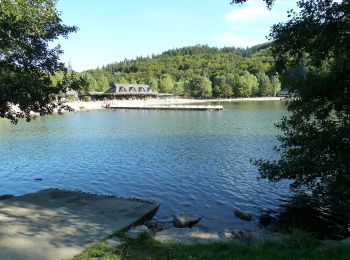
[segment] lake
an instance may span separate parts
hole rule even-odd
[[[102,194],[113,194],[125,197],[135,197],[159,201],[162,206],[154,219],[166,225],[171,225],[171,215],[180,212],[192,213],[204,217],[197,226],[204,229],[245,228],[253,229],[257,227],[259,212],[266,209],[276,209],[281,198],[289,193],[287,183],[272,184],[265,180],[258,180],[258,171],[250,162],[251,158],[260,158],[273,159],[278,155],[271,148],[278,143],[275,137],[278,132],[273,126],[286,112],[285,103],[281,101],[263,102],[241,102],[221,103],[224,107],[224,112],[178,111],[102,111],[76,112],[42,117],[29,123],[22,121],[15,126],[4,120],[0,120],[0,194],[13,194],[18,195],[51,187],[75,189]],[[235,208],[252,212],[257,218],[251,223],[236,219],[233,212]],[[42,181],[34,180],[42,177]]]

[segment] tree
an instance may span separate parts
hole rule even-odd
[[[271,44],[268,43],[245,49],[240,48],[238,49],[233,47],[220,49],[206,46],[199,46],[185,47],[166,51],[161,54],[152,56],[152,58],[146,58],[140,57],[133,59],[107,65],[100,69],[92,70],[96,73],[106,75],[111,83],[115,82],[113,80],[122,76],[129,80],[133,78],[139,82],[145,82],[148,84],[150,77],[160,81],[165,74],[171,78],[175,87],[168,91],[172,92],[176,90],[175,82],[187,82],[196,76],[205,76],[211,80],[213,85],[213,96],[220,96],[224,85],[229,84],[237,97],[239,93],[236,84],[240,75],[246,71],[252,73],[264,72],[268,75],[274,75],[274,61],[271,55]],[[253,86],[252,95],[257,95],[257,88]]]
[[[239,95],[239,91],[238,89],[239,85],[239,81],[240,77],[239,75],[235,73],[236,74],[231,74],[231,73],[227,75],[227,78],[226,83],[231,86],[234,95],[237,96]]]
[[[247,71],[245,71],[239,78],[237,85],[238,95],[242,97],[249,97],[252,95],[253,91],[253,89],[256,89],[257,84],[257,80],[255,76],[251,74]]]
[[[98,85],[95,79],[90,73],[85,72],[81,74],[82,78],[83,76],[84,78],[87,83],[84,88],[81,89],[81,93],[86,95],[87,94],[90,92],[99,90],[98,89]]]
[[[273,88],[269,77],[264,73],[258,73],[257,76],[258,83],[259,89],[259,95],[262,96],[272,95],[273,93]]]
[[[170,75],[166,74],[164,74],[161,78],[159,84],[159,88],[160,92],[166,93],[170,93],[174,89],[174,85],[173,80]]]
[[[297,98],[291,101],[288,106],[290,116],[284,117],[277,127],[283,132],[278,138],[281,143],[277,150],[281,153],[281,157],[275,161],[261,160],[255,162],[258,166],[262,177],[274,182],[287,179],[292,181],[291,188],[300,193],[305,192],[306,196],[315,204],[331,213],[347,226],[350,222],[350,90],[350,2],[346,0],[336,2],[331,0],[305,0],[296,2],[301,12],[291,12],[289,21],[272,26],[270,37],[273,42],[272,52],[276,60],[276,69],[281,76],[283,81],[288,83],[289,90],[298,94]],[[301,63],[306,63],[308,69],[299,77],[290,77],[289,70]],[[245,2],[245,0],[236,0],[233,2]]]
[[[212,96],[216,98],[221,97],[222,95],[222,88],[221,90],[220,86],[217,85],[213,87],[212,90]]]
[[[273,96],[275,97],[277,93],[281,90],[281,83],[278,76],[276,75],[271,78],[271,83],[273,91]]]
[[[177,81],[179,82],[175,82],[174,87],[173,93],[176,95],[183,95],[185,91],[185,82],[183,81]]]
[[[96,80],[98,86],[97,90],[101,92],[102,92],[106,91],[109,87],[109,84],[108,79],[105,75],[99,75]]]
[[[59,55],[63,52],[58,46],[50,48],[49,43],[60,37],[66,37],[71,33],[77,31],[77,27],[67,26],[63,24],[55,7],[56,1],[52,0],[2,0],[0,3],[0,117],[7,118],[14,122],[19,118],[25,118],[30,121],[30,111],[38,112],[41,115],[52,113],[54,108],[60,105],[53,102],[58,94],[66,89],[68,84],[72,83],[66,78],[53,86],[50,78],[55,72],[62,71],[63,73],[67,71],[63,63],[59,62]],[[14,103],[21,109],[21,112],[16,112],[11,108]]]
[[[222,96],[225,97],[231,97],[233,95],[233,91],[231,86],[227,84],[225,84],[222,88]]]
[[[135,84],[133,85],[137,84],[137,80],[135,78],[131,78],[130,80],[130,84]]]
[[[125,77],[121,76],[119,76],[115,77],[115,79],[116,83],[121,84],[128,84],[128,82]]]
[[[146,85],[147,83],[154,91],[158,91],[158,80],[152,77],[150,79],[149,77],[146,81]]]
[[[218,86],[221,88],[223,88],[226,82],[226,78],[223,76],[217,76],[213,78],[212,85],[213,87]]]
[[[211,97],[212,95],[212,85],[211,81],[207,78],[202,76],[196,76],[189,81],[189,85],[191,92],[191,96],[196,97]]]

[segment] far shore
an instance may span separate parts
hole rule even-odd
[[[90,101],[86,102],[82,101],[67,102],[66,104],[72,108],[76,111],[92,110],[103,109],[108,105],[113,106],[123,107],[142,106],[167,105],[179,105],[200,103],[215,102],[235,102],[258,101],[279,101],[285,99],[280,97],[253,97],[249,98],[243,98],[221,99],[186,99],[176,98],[162,99],[156,98],[141,100],[118,100],[96,101]]]

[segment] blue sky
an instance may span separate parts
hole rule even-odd
[[[262,0],[249,0],[245,5],[230,5],[230,0],[112,0],[58,0],[57,9],[62,12],[61,17],[65,24],[78,26],[80,30],[76,33],[70,35],[68,40],[60,38],[59,43],[64,51],[61,59],[65,62],[70,62],[74,70],[80,71],[94,68],[128,58],[158,54],[168,49],[199,44],[206,44],[219,47],[228,46],[245,47],[264,42],[272,24],[286,20],[288,10],[295,8],[295,0],[277,0],[271,12],[267,10]]]

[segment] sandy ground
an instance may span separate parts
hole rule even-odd
[[[253,98],[246,98],[224,99],[176,99],[172,98],[166,99],[161,99],[153,98],[155,99],[137,100],[122,100],[100,101],[93,101],[87,102],[79,101],[66,103],[76,111],[85,110],[93,110],[105,108],[108,103],[112,106],[116,106],[120,107],[125,106],[125,107],[138,106],[166,105],[179,105],[200,103],[211,102],[234,102],[257,101],[277,101],[282,99],[278,97],[255,97]]]

